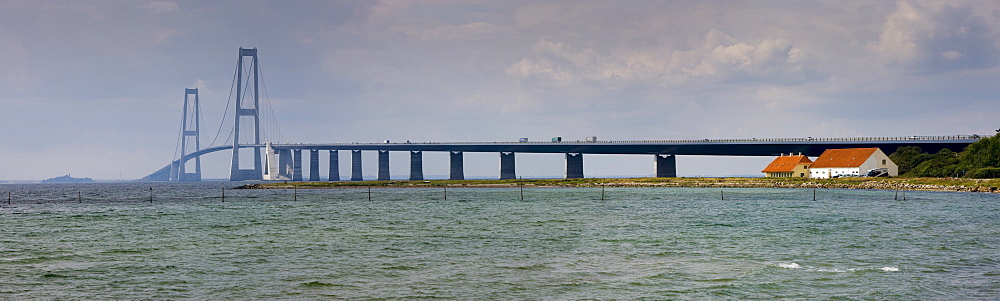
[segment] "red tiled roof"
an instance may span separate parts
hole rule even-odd
[[[761,172],[769,173],[784,172],[789,172],[793,171],[796,166],[800,164],[809,164],[814,162],[809,159],[803,155],[796,155],[792,156],[781,156],[777,158],[773,161],[763,170]]]
[[[878,148],[854,148],[852,149],[827,149],[815,160],[811,168],[830,168],[853,167],[860,167],[867,159],[873,155]]]

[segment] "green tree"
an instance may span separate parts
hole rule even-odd
[[[992,137],[982,139],[966,147],[964,151],[959,156],[958,169],[965,172],[967,177],[982,178],[995,178],[1000,177],[1000,134]]]
[[[947,149],[943,149],[934,155],[929,155],[930,159],[922,162],[918,165],[909,171],[908,176],[923,177],[956,177],[962,175],[962,171],[959,166],[959,154]]]
[[[921,148],[917,146],[905,146],[899,148],[888,157],[897,164],[900,175],[906,175],[908,172],[922,163],[933,158],[933,156],[923,152]]]
[[[964,151],[960,155],[960,161],[963,168],[971,169],[975,169],[993,167],[1000,167],[1000,135],[982,139],[966,147]]]

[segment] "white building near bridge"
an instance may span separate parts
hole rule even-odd
[[[854,148],[852,149],[829,149],[823,152],[814,162],[810,167],[810,177],[813,178],[854,177],[867,175],[869,171],[877,169],[885,169],[889,176],[898,176],[898,166],[883,152],[878,148]]]

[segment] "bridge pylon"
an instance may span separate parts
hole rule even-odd
[[[252,168],[243,170],[240,166],[240,144],[241,125],[245,116],[249,118],[247,126],[252,126],[253,144],[261,144],[260,133],[259,100],[259,89],[258,85],[260,73],[258,66],[257,48],[249,49],[240,48],[237,69],[237,78],[235,104],[235,118],[231,172],[230,181],[259,180],[263,179],[261,147],[253,147],[254,159]],[[244,61],[246,57],[250,57],[250,66],[253,76],[252,91],[245,94],[253,94],[252,99],[243,93],[244,88],[243,84]]]
[[[194,182],[201,181],[201,159],[199,155],[193,158],[187,158],[187,155],[201,150],[200,145],[200,106],[198,88],[185,88],[184,105],[182,116],[182,122],[180,148],[180,157],[176,164],[172,165],[169,181],[184,182]],[[187,161],[191,159],[195,159],[194,172],[188,172],[187,167]],[[189,152],[188,150],[192,141],[195,149]]]

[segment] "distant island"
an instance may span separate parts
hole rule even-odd
[[[93,182],[93,179],[89,178],[76,178],[72,177],[68,174],[63,176],[51,178],[41,181],[41,183],[86,183]]]

